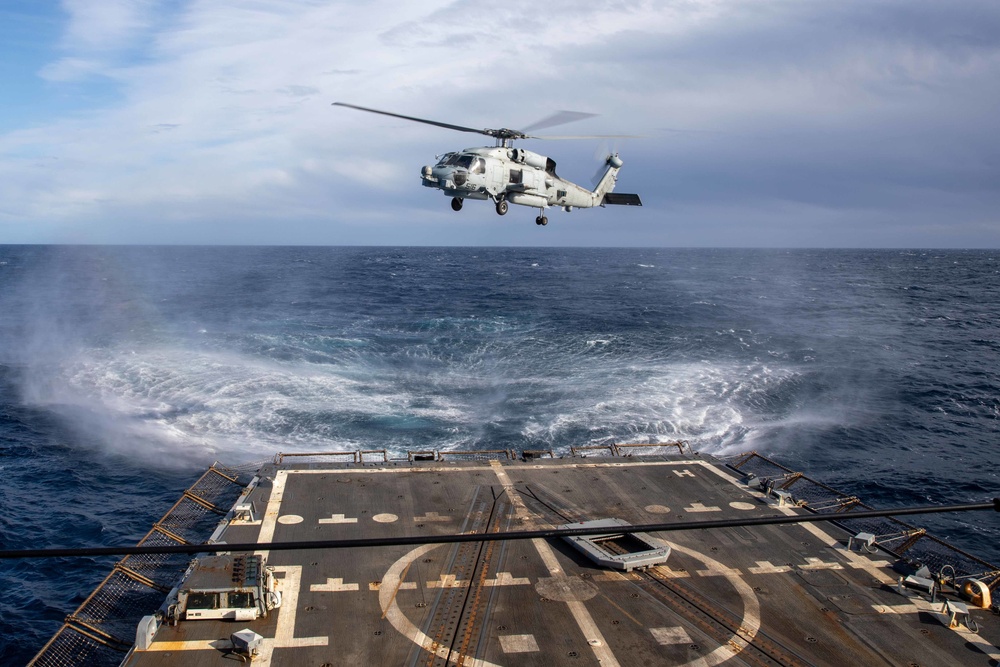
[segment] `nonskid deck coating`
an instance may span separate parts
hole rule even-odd
[[[988,611],[973,610],[982,627],[979,635],[949,627],[939,604],[895,592],[896,576],[884,558],[846,550],[847,535],[826,523],[663,533],[673,550],[668,563],[645,572],[622,573],[598,568],[561,540],[527,540],[436,545],[269,552],[268,559],[282,580],[282,608],[255,622],[190,621],[160,628],[151,650],[133,652],[127,665],[230,665],[228,635],[247,626],[266,638],[255,665],[515,665],[802,664],[987,665],[1000,656],[1000,630]],[[233,543],[437,535],[546,528],[574,521],[613,517],[635,524],[758,516],[802,511],[777,507],[712,459],[656,456],[621,459],[545,459],[531,462],[473,461],[384,464],[284,464],[266,467],[249,498],[260,509],[258,522],[231,522],[221,539]]]

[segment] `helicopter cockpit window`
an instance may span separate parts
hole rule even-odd
[[[459,167],[467,169],[471,168],[474,161],[474,156],[468,155],[462,155],[456,160],[454,164]]]
[[[438,161],[437,166],[447,166],[456,164],[459,157],[457,153],[447,153]]]

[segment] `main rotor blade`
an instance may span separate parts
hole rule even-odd
[[[422,123],[464,132],[483,134],[487,136],[493,136],[488,132],[483,130],[414,117],[368,108],[346,103],[334,102],[332,105],[345,107],[368,112]]]
[[[645,135],[537,135],[532,135],[524,138],[532,139],[553,140],[576,140],[599,139],[620,139],[641,138]]]
[[[525,133],[536,130],[574,122],[588,118],[594,117],[598,114],[562,110],[564,111],[559,111],[528,126],[520,130]]]

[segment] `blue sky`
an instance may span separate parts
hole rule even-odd
[[[68,0],[52,3],[7,0],[0,9],[0,243],[133,243],[857,247],[1000,247],[1000,4],[992,0],[666,0],[658,2],[345,2],[310,0]],[[329,106],[337,100],[475,127],[523,127],[561,108],[599,114],[559,130],[575,134],[638,134],[613,144],[625,162],[618,190],[641,193],[645,207],[550,212],[550,226],[536,227],[532,208],[515,207],[501,219],[488,203],[473,202],[455,214],[446,197],[419,184],[419,170],[438,154],[478,143],[474,136]],[[606,146],[597,141],[524,142],[524,147],[554,157],[562,176],[587,184]]]

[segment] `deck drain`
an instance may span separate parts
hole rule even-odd
[[[641,596],[637,593],[632,593],[631,592],[630,597],[634,598],[638,598]]]
[[[568,657],[574,657],[572,658],[578,657],[578,653],[575,651],[569,651],[567,654]]]
[[[620,621],[618,620],[614,620],[610,623],[612,623],[612,625],[619,625],[620,623]]]
[[[813,637],[807,637],[806,640],[809,643],[817,643],[818,641],[819,640]]]
[[[505,631],[508,629],[506,625],[498,625],[497,628],[498,631]]]
[[[380,636],[382,635],[382,631],[381,630],[377,630],[373,632],[374,636]]]
[[[931,632],[927,629],[925,628],[921,628],[919,632],[924,635],[929,635],[930,633]]]
[[[423,608],[427,606],[427,604],[423,602],[419,602],[421,603],[416,603],[415,606],[417,608]]]
[[[693,651],[699,651],[701,647],[700,646],[699,644],[694,644],[694,643],[689,645],[689,649]]]

